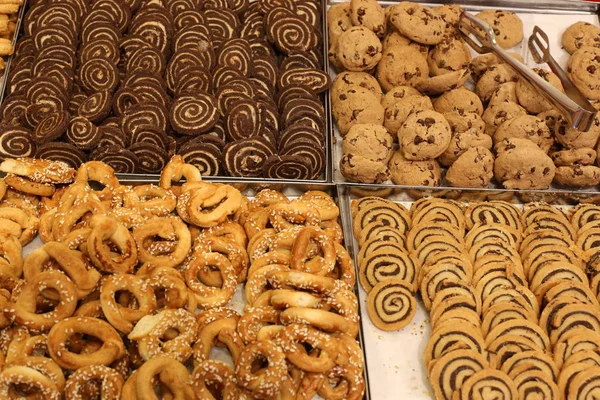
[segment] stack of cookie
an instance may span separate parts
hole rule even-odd
[[[395,184],[415,186],[437,186],[441,184],[454,187],[487,188],[492,180],[508,189],[546,189],[552,182],[573,187],[591,186],[600,183],[600,168],[596,166],[596,147],[600,133],[600,118],[586,134],[569,128],[564,117],[529,84],[493,54],[485,54],[472,59],[470,50],[460,38],[456,28],[461,10],[458,6],[448,5],[431,8],[407,1],[382,9],[375,0],[357,0],[332,6],[329,11],[330,62],[339,73],[332,86],[331,93],[333,114],[344,141],[339,169],[348,181],[366,183],[382,183],[389,179]],[[486,10],[476,15],[494,27],[498,43],[507,50],[519,45],[523,38],[523,26],[517,15],[509,11]],[[567,50],[581,52],[569,64],[584,63],[582,47],[591,46],[600,35],[600,28],[579,22],[566,31],[563,41]],[[390,157],[386,140],[378,141],[372,133],[374,128],[362,124],[383,125],[399,147]],[[534,72],[557,88],[563,90],[559,78],[549,71],[535,67]],[[355,145],[346,145],[350,131],[350,139],[376,152],[357,151]],[[463,86],[468,80],[472,80],[473,92]],[[523,62],[520,54],[509,52],[514,57]],[[597,71],[591,64],[589,75]]]
[[[30,156],[64,161],[75,167],[91,159],[104,161],[120,173],[159,173],[172,154],[178,154],[201,170],[202,174],[295,179],[315,179],[322,176],[325,166],[325,112],[320,94],[329,88],[329,77],[323,70],[320,3],[310,0],[295,1],[287,5],[260,0],[251,4],[246,0],[227,2],[195,1],[160,3],[137,0],[101,0],[89,5],[87,1],[61,0],[51,4],[36,2],[29,10],[25,19],[23,37],[19,40],[2,111],[0,158]]]

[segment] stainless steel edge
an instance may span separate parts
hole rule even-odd
[[[358,277],[359,273],[358,268],[358,250],[355,241],[352,228],[352,218],[350,210],[350,198],[347,190],[347,186],[343,185],[336,185],[336,189],[338,196],[338,205],[340,209],[340,218],[344,235],[344,243],[347,250],[352,258],[356,276],[356,283],[354,288],[354,292],[358,301],[358,308],[359,316],[362,316],[361,305],[358,289]],[[367,400],[371,399],[366,347],[365,343],[364,334],[363,319],[360,318],[359,340],[363,352],[364,364],[363,374],[366,386],[364,398]]]
[[[334,170],[334,159],[333,154],[334,150],[333,139],[334,141],[333,120],[331,109],[331,103],[330,92],[328,89],[324,94],[325,122],[326,149],[326,155],[327,163],[325,171],[325,178],[327,182],[333,182]],[[330,74],[330,68],[328,54],[329,48],[328,37],[327,8],[328,0],[321,0],[321,17],[323,52],[323,68],[328,77]]]
[[[0,78],[0,105],[2,104],[6,91],[8,77],[10,73],[10,69],[14,56],[14,52],[10,55],[5,63],[5,67],[3,75]],[[21,36],[21,28],[27,6],[27,0],[23,0],[23,4],[21,6],[17,15],[17,20],[15,24],[15,31],[13,36],[12,43],[13,47],[15,47],[18,40]]]

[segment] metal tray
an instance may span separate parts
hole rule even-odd
[[[23,4],[21,5],[18,13],[17,14],[17,20],[15,24],[15,31],[13,35],[12,43],[13,47],[16,46],[17,41],[21,35],[21,28],[27,6],[27,0],[23,0]],[[14,54],[11,54],[5,62],[5,67],[4,72],[0,78],[0,104],[3,102],[5,94],[6,89],[6,85],[10,70]]]
[[[466,10],[476,12],[486,9],[499,9],[512,11],[518,14],[524,24],[524,40],[518,45],[510,50],[522,55],[526,65],[530,67],[542,66],[534,61],[526,45],[526,40],[530,35],[535,25],[539,25],[549,36],[551,53],[563,67],[568,62],[569,54],[561,48],[560,41],[563,30],[577,21],[586,21],[600,27],[600,3],[580,1],[558,0],[533,1],[527,0],[465,0],[456,3],[461,5]],[[333,127],[334,142],[333,153],[333,182],[360,186],[365,184],[358,184],[347,181],[338,168],[342,155],[342,138],[334,121],[332,119]],[[579,192],[599,192],[598,188],[588,188],[581,190],[551,184],[549,191]],[[414,0],[416,2],[431,6],[449,3],[447,1],[422,1]],[[384,7],[398,3],[398,1],[383,0],[378,2]],[[391,181],[387,181],[383,184],[392,188],[401,188],[403,185],[394,185]],[[493,179],[489,189],[503,189]],[[328,0],[328,6],[345,2],[342,0]],[[448,187],[443,177],[440,187],[448,189],[463,189]],[[333,66],[330,66],[330,75],[333,79],[336,75]],[[478,54],[471,50],[474,57]],[[469,80],[466,86],[473,82]]]

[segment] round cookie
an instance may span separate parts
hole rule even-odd
[[[443,40],[445,31],[445,23],[441,16],[435,13],[428,7],[415,3],[406,1],[392,6],[389,15],[388,21],[401,33],[412,40],[419,43],[429,45],[435,45]]]
[[[556,141],[565,147],[573,149],[580,148],[595,148],[600,136],[600,118],[597,114],[590,128],[587,132],[580,131],[571,127],[567,120],[561,115],[559,115],[554,128],[554,134]]]
[[[382,8],[376,0],[351,0],[351,17],[354,25],[362,25],[373,32],[381,38],[384,36],[386,28],[385,21],[385,15]]]
[[[557,121],[561,114],[558,110],[554,109],[549,109],[551,110],[548,110],[538,114],[537,116],[545,122],[552,132],[554,132],[555,125]]]
[[[372,124],[355,124],[348,132],[343,141],[342,148],[343,154],[357,154],[373,161],[377,161],[387,163],[392,155],[393,149],[393,138],[383,126]]]
[[[530,140],[540,147],[543,151],[547,153],[555,142],[549,129],[543,120],[535,116],[529,115],[522,115],[512,119],[508,120],[502,123],[496,130],[493,137],[494,143],[498,143],[507,138],[522,138]]]
[[[369,160],[370,159],[354,154],[345,154],[340,161],[340,171],[342,174],[348,181],[362,183],[382,183],[389,179],[389,172],[387,163]]]
[[[485,123],[481,117],[477,114],[473,113],[467,113],[460,111],[450,111],[443,114],[450,126],[452,133],[466,132],[483,133],[485,132]]]
[[[446,175],[446,180],[449,186],[455,187],[476,188],[487,188],[493,176],[494,157],[490,150],[484,147],[471,147],[460,155],[448,169]]]
[[[450,90],[463,86],[470,76],[470,70],[466,68],[461,70],[455,71],[445,74],[427,78],[417,83],[416,86],[421,92],[430,96],[436,96],[444,93]]]
[[[479,77],[493,65],[504,64],[504,61],[498,58],[495,54],[491,53],[487,53],[476,57],[472,59],[471,64],[473,75],[475,79],[479,79]],[[525,62],[523,58],[520,54],[513,52],[506,52],[518,61],[522,63]]]
[[[455,27],[459,24],[460,16],[463,11],[462,7],[458,5],[454,4],[444,4],[444,5],[433,7],[432,10],[435,14],[439,15],[446,24],[446,30],[455,31]]]
[[[337,59],[344,68],[349,71],[367,71],[373,69],[382,57],[382,49],[380,40],[373,32],[364,26],[354,26],[346,31],[339,37],[337,49]]]
[[[485,133],[489,135],[493,135],[499,125],[508,120],[526,114],[526,111],[516,103],[507,101],[489,107],[483,112],[482,118],[486,125],[485,129]]]
[[[391,46],[398,45],[411,47],[417,50],[425,57],[427,57],[429,50],[429,46],[425,45],[415,42],[404,36],[396,30],[392,28],[385,36],[382,42],[382,46],[384,51]]]
[[[519,104],[525,108],[529,113],[536,114],[553,108],[552,104],[545,99],[531,84],[523,79],[518,79],[516,86],[516,93]],[[533,68],[532,70],[543,79],[562,92],[564,92],[560,79],[553,72],[539,68]]]
[[[436,112],[431,110],[420,110],[409,115],[398,131],[399,148],[407,160],[415,161],[432,159],[441,155],[448,146],[451,138],[450,126],[442,114]]]
[[[389,169],[393,183],[397,185],[416,186],[439,186],[442,174],[441,169],[438,163],[435,159],[422,161],[409,161],[403,156],[401,151],[397,150],[392,156],[389,162]]]
[[[481,99],[484,102],[488,101],[495,90],[502,84],[508,82],[515,82],[518,80],[518,76],[512,68],[505,64],[499,64],[489,67],[488,69],[481,77],[477,83],[475,88],[475,92]]]
[[[484,148],[490,150],[492,147],[492,139],[490,136],[480,132],[468,130],[468,131],[454,133],[452,137],[449,145],[442,155],[438,156],[438,161],[445,166],[451,166],[459,156],[469,149],[475,147]]]
[[[565,149],[556,151],[549,153],[550,156],[556,166],[590,165],[592,165],[596,162],[597,154],[594,149],[582,147],[583,148],[571,149]]]
[[[390,106],[399,101],[409,96],[416,95],[421,95],[421,93],[416,89],[410,86],[396,86],[387,92],[383,98],[381,102],[382,106],[386,109]]]
[[[353,26],[351,15],[351,5],[348,1],[343,3],[335,4],[330,7],[327,13],[327,18],[329,37],[329,44],[337,43],[337,40],[341,34]]]
[[[498,143],[495,147],[497,155],[494,165],[494,177],[507,189],[547,189],[554,178],[555,172],[555,167],[552,161],[548,155],[530,140],[518,138],[510,138]]]
[[[396,86],[405,85],[414,86],[420,81],[429,76],[429,68],[426,60],[419,51],[411,47],[395,45],[385,50],[377,68],[376,76],[382,88],[386,92]]]
[[[380,103],[380,99],[369,90],[358,86],[352,86],[341,93],[337,94],[335,103],[332,103],[332,113],[337,123],[341,135],[344,136],[354,124],[370,123],[382,125],[384,118],[384,110]]]
[[[583,47],[600,47],[600,28],[588,22],[578,21],[570,26],[563,32],[562,39],[562,47],[570,54],[571,54]]]
[[[333,103],[338,95],[347,89],[353,86],[359,86],[369,90],[380,99],[383,94],[381,88],[375,77],[365,72],[355,72],[345,71],[338,74],[333,81],[330,90],[332,101]]]
[[[600,99],[600,48],[590,47],[586,47],[580,49],[573,53],[567,64],[567,72],[569,77],[579,90],[589,99]]]
[[[427,59],[431,76],[437,76],[468,68],[471,60],[471,55],[469,50],[466,46],[463,41],[454,38],[450,38],[441,42],[435,46],[429,51]]]
[[[600,184],[600,168],[592,165],[574,165],[570,166],[560,166],[556,168],[556,173],[554,177],[554,182],[559,183],[557,184],[573,187],[582,187],[595,186]]]
[[[509,101],[510,102],[518,103],[516,92],[516,82],[507,82],[498,86],[498,87],[492,94],[490,98],[488,103],[488,107],[496,105],[500,103]]]
[[[489,24],[494,31],[497,43],[502,47],[506,49],[513,47],[520,43],[523,39],[523,24],[519,17],[514,12],[499,10],[494,10],[488,9],[475,15]]]
[[[435,100],[434,104],[434,108],[437,112],[444,113],[452,111],[459,111],[463,113],[475,113],[481,116],[483,112],[483,106],[481,101],[475,93],[463,87],[446,92]]]
[[[389,132],[395,135],[411,113],[418,110],[422,110],[426,109],[433,110],[433,106],[429,97],[421,95],[412,95],[404,98],[396,102],[387,108],[386,109],[384,115],[384,126]]]

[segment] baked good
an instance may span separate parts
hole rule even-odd
[[[570,125],[562,115],[559,115],[554,126],[554,135],[557,142],[567,148],[594,148],[598,142],[598,139],[600,135],[600,120],[596,116],[590,128],[587,132],[580,131],[573,128]]]
[[[390,160],[393,150],[393,138],[383,126],[374,124],[357,124],[352,126],[344,139],[342,146],[342,154],[350,154],[359,155],[374,161],[379,161],[385,163]]]
[[[569,77],[579,90],[589,99],[600,99],[599,89],[600,87],[600,65],[597,60],[600,53],[600,49],[595,47],[584,47],[574,52],[568,62],[567,67],[567,72]]]
[[[347,2],[336,4],[331,6],[327,12],[327,17],[329,38],[329,42],[332,46],[336,42],[340,35],[348,29],[353,26],[351,14],[351,3]]]
[[[438,97],[433,103],[435,111],[443,114],[447,112],[454,111],[465,113],[473,112],[481,116],[483,113],[483,106],[481,101],[475,93],[465,88],[461,87],[461,88],[454,89],[447,92]]]
[[[476,16],[489,24],[493,28],[496,38],[497,43],[502,47],[506,49],[513,47],[520,43],[523,39],[523,24],[519,17],[514,12],[499,10],[493,10],[489,9],[476,14]]]
[[[416,88],[420,90],[423,93],[432,96],[440,95],[450,90],[455,89],[464,85],[466,81],[470,78],[471,74],[469,68],[459,70],[450,72],[445,74],[432,77],[423,80],[416,84]]]
[[[554,143],[552,136],[549,129],[543,120],[535,116],[527,115],[522,115],[504,122],[496,129],[493,137],[494,143],[498,143],[507,138],[522,138],[529,139],[540,147],[544,152],[548,152]]]
[[[494,173],[494,157],[490,150],[484,147],[471,147],[458,156],[448,169],[445,178],[449,185],[455,187],[472,187],[487,188]]]
[[[432,110],[433,106],[429,97],[418,94],[419,95],[410,95],[397,100],[385,109],[383,126],[391,133],[395,135],[411,113],[422,110]]]
[[[369,183],[382,183],[389,179],[390,173],[386,162],[374,161],[359,154],[345,154],[340,161],[340,171],[345,178],[352,182]]]
[[[330,91],[332,102],[338,101],[338,95],[345,91],[348,88],[352,86],[359,86],[372,91],[377,96],[381,99],[382,93],[381,88],[375,77],[365,72],[355,72],[345,71],[338,74],[333,81]]]
[[[350,4],[352,21],[354,25],[361,25],[375,33],[378,37],[383,37],[386,29],[385,24],[385,17],[383,9],[376,0],[351,0]]]
[[[470,148],[479,147],[491,150],[493,145],[491,137],[482,132],[469,130],[462,132],[453,132],[450,143],[444,152],[438,157],[438,161],[443,165],[448,167],[463,153]]]
[[[369,294],[367,311],[371,320],[376,327],[385,331],[392,331],[401,329],[411,321],[416,312],[416,301],[409,286],[401,279],[396,278],[394,279],[387,279],[377,284]]]
[[[444,37],[445,27],[445,21],[428,7],[412,2],[402,2],[391,7],[388,16],[388,21],[401,33],[405,36],[416,42],[428,45],[434,45],[442,41]]]
[[[563,48],[570,54],[572,54],[583,47],[600,47],[600,28],[588,22],[578,21],[567,28],[562,35],[561,40]]]
[[[481,76],[488,68],[494,65],[500,64],[504,64],[504,62],[498,58],[495,54],[491,53],[480,55],[473,58],[471,62],[471,66],[473,70],[474,77],[477,78]],[[507,53],[517,60],[522,63],[524,62],[523,58],[519,53],[509,51]]]
[[[594,186],[600,184],[600,168],[593,165],[571,165],[569,166],[558,166],[556,169],[556,173],[554,177],[554,182],[563,185],[574,187],[579,187]]]
[[[338,39],[337,50],[337,58],[342,66],[349,71],[368,71],[373,69],[382,57],[382,48],[380,40],[371,30],[364,26],[355,26],[345,31]]]
[[[384,110],[380,103],[380,99],[369,90],[358,86],[348,87],[344,92],[337,95],[337,100],[332,105],[332,112],[342,136],[346,134],[353,125],[370,123],[382,125],[384,118]]]
[[[482,116],[482,118],[486,125],[485,128],[485,133],[489,135],[493,135],[497,128],[504,122],[522,115],[526,115],[526,111],[516,103],[508,101],[505,101],[500,103],[492,105],[485,110]]]
[[[554,177],[556,169],[551,159],[547,156],[545,152],[528,139],[514,138],[510,138],[496,144],[495,148],[497,155],[494,166],[494,176],[506,189],[544,189],[548,188]]]
[[[536,114],[551,109],[552,105],[547,100],[543,99],[539,93],[535,90],[531,84],[522,79],[518,79],[516,87],[516,94],[520,105],[524,107],[529,113]],[[536,68],[531,69],[539,76],[556,88],[561,91],[564,91],[560,79],[552,72],[544,69]]]
[[[395,29],[390,29],[383,39],[382,44],[384,50],[396,45],[405,46],[411,47],[417,50],[426,58],[429,51],[429,46],[415,42],[403,35]],[[386,10],[390,8],[388,7]]]
[[[499,85],[492,94],[490,98],[488,103],[488,107],[490,107],[507,101],[517,103],[519,103],[516,91],[517,82],[507,82]]]
[[[432,159],[442,154],[449,144],[451,137],[450,127],[443,115],[431,110],[421,110],[410,114],[398,131],[398,137],[400,150],[407,160],[415,161]]]
[[[515,82],[518,80],[518,76],[512,68],[505,64],[497,64],[489,67],[478,80],[475,88],[475,92],[484,102],[488,101],[499,86],[504,83],[509,82]]]
[[[386,109],[395,103],[409,96],[418,95],[422,94],[418,90],[410,86],[397,86],[387,91],[388,92],[382,97],[381,104],[385,110]]]
[[[433,76],[441,75],[464,69],[469,67],[471,59],[471,53],[464,43],[464,42],[458,39],[446,39],[435,46],[430,50],[427,57],[430,73]]]
[[[389,162],[389,170],[392,182],[397,185],[414,186],[438,186],[441,181],[442,172],[438,163],[435,159],[431,159],[422,161],[411,161],[406,159],[400,150],[394,152]]]
[[[383,55],[377,67],[376,76],[383,90],[386,92],[396,86],[405,85],[414,86],[419,82],[429,76],[429,69],[426,59],[418,51],[411,47],[396,45],[387,48],[383,53]]]
[[[563,149],[548,153],[556,166],[570,166],[579,164],[580,165],[592,165],[595,163],[597,155],[595,149],[582,147],[583,148],[569,149]]]

